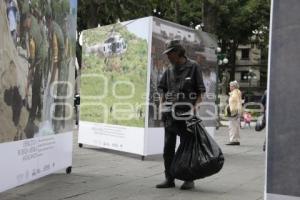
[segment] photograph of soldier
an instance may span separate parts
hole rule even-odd
[[[64,56],[65,51],[65,47],[64,36],[62,30],[62,29],[59,24],[55,21],[49,9],[46,16],[46,20],[48,29],[50,49],[49,48],[50,56],[50,65],[52,69],[50,79],[50,84],[53,84],[55,80],[56,81],[63,81],[63,75],[65,64],[65,54]],[[54,117],[52,120],[53,122],[55,132],[56,131],[65,123],[59,118],[63,115],[62,114],[64,109],[62,104],[60,104],[55,106]],[[60,83],[58,83],[58,85],[56,93],[54,98],[54,102],[58,103],[62,102],[61,96],[62,97],[65,93],[64,91],[65,87],[61,87]],[[53,10],[53,14],[57,12]]]
[[[26,16],[24,16],[22,24],[24,29],[28,34],[28,44],[29,56],[28,61],[30,65],[28,73],[28,80],[25,92],[25,98],[24,100],[25,104],[28,104],[29,87],[31,86],[32,97],[31,98],[31,107],[29,113],[29,117],[25,131],[27,138],[33,137],[33,134],[38,131],[38,126],[35,122],[35,120],[41,121],[42,101],[42,95],[41,91],[42,83],[42,73],[46,63],[47,55],[47,50],[45,41],[46,35],[44,34],[42,24],[38,22],[38,18],[32,13],[36,13],[32,7],[33,12],[29,12],[29,7],[25,6],[24,5],[22,13]]]
[[[0,0],[0,30],[2,34],[0,50],[0,105],[1,115],[9,117],[7,118],[0,118],[0,122],[7,125],[0,127],[0,143],[65,132],[72,129],[72,122],[73,94],[73,89],[75,65],[75,49],[76,9],[77,3],[73,0]]]

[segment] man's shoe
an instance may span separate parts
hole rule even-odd
[[[180,189],[183,190],[189,190],[194,188],[195,186],[194,181],[185,181],[181,187]]]
[[[240,145],[240,142],[230,142],[225,145]]]
[[[174,180],[170,181],[171,180],[165,180],[165,181],[157,185],[156,184],[156,188],[171,188],[175,187],[175,185]]]

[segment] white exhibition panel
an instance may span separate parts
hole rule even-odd
[[[109,149],[141,155],[144,155],[144,128],[130,127],[127,126],[113,125],[101,123],[97,123],[82,121],[80,121],[78,140],[78,143],[96,146],[97,147],[101,147]]]
[[[6,190],[42,177],[50,174],[54,172],[65,168],[72,165],[72,146],[73,136],[71,132],[54,135],[39,137],[31,139],[23,140],[14,142],[4,143],[0,145],[0,151],[6,155],[1,157],[1,166],[0,175],[1,179],[0,186],[0,193]]]
[[[143,128],[131,127],[90,122],[81,121],[79,128],[78,143],[83,144],[104,148],[125,152],[146,156],[151,155],[162,154],[164,145],[164,128]],[[215,127],[207,127],[206,129],[211,136],[214,137]],[[177,141],[177,146],[178,148],[180,138],[178,136]]]
[[[162,154],[164,145],[164,128],[147,128],[149,129],[145,129],[146,133],[145,144],[145,150],[144,155],[149,155]]]
[[[197,37],[197,33],[192,29],[156,18],[148,17],[125,22],[119,24],[100,27],[96,29],[86,30],[84,35],[86,50],[83,48],[83,60],[85,60],[81,73],[81,84],[81,94],[82,100],[79,126],[78,143],[140,155],[145,156],[149,155],[162,154],[164,145],[164,129],[158,119],[156,102],[154,102],[157,92],[157,86],[159,79],[163,72],[169,64],[166,56],[160,57],[162,52],[165,48],[165,42],[171,38],[166,39],[162,33],[166,32],[170,35],[175,35],[179,32],[187,36],[191,35],[197,39],[197,43],[200,43],[200,38]],[[117,69],[122,69],[121,63],[131,56],[129,49],[137,41],[142,42],[141,39],[146,40],[147,48],[142,50],[147,52],[147,61],[145,58],[143,65],[145,70],[147,66],[147,71],[141,78],[144,82],[138,82],[138,79],[128,79],[132,86],[134,88],[141,84],[146,83],[144,90],[146,95],[145,102],[142,102],[145,107],[144,115],[145,119],[143,124],[128,123],[116,122],[111,119],[116,109],[113,105],[120,103],[115,96],[105,95],[98,99],[94,99],[84,96],[87,94],[96,96],[97,90],[93,93],[90,92],[92,85],[103,86],[105,91],[109,91],[109,83],[114,84],[118,77],[124,82],[123,78],[126,77],[126,71],[121,74]],[[110,29],[117,33],[119,38],[123,38],[128,44],[123,54],[117,54],[112,57],[107,56],[100,47],[104,42],[101,34],[105,32],[109,32]],[[105,84],[99,83],[86,79],[86,74],[94,74],[93,67],[99,71],[99,77],[103,76],[107,78]],[[215,123],[209,123],[207,129],[210,135],[214,137],[215,131],[215,127],[211,127]],[[97,108],[88,110],[84,104],[94,105],[98,105],[99,113],[96,113]],[[122,100],[122,103],[138,103],[129,99]],[[136,40],[133,44],[130,38],[125,39],[129,33]],[[92,50],[95,46],[98,48],[97,58]],[[115,66],[109,65],[109,60],[114,60]],[[195,39],[188,42],[190,46],[194,45]],[[101,65],[94,65],[94,60],[98,60]],[[99,116],[104,117],[108,116],[107,119],[98,119]],[[208,81],[213,85],[212,76]],[[211,92],[216,91],[211,88],[206,88]],[[138,78],[139,74],[136,74],[134,78]],[[179,136],[177,142],[177,147],[179,144]],[[104,70],[109,67],[110,71]],[[102,38],[96,41],[95,38]],[[122,29],[126,27],[127,31]],[[131,72],[135,73],[136,69]],[[110,37],[114,37],[111,33]],[[197,57],[198,54],[192,56]],[[134,60],[132,58],[128,62]],[[213,75],[213,72],[208,73]],[[122,59],[118,60],[120,56]],[[150,105],[152,106],[149,111]],[[207,69],[208,71],[213,69]]]

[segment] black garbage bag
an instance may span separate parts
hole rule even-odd
[[[209,134],[203,126],[200,119],[194,118],[187,121],[187,134],[189,134],[184,141],[181,141],[171,166],[171,173],[174,178],[185,181],[190,181],[207,177],[217,173],[222,169],[224,162],[224,157],[222,152],[219,146]]]

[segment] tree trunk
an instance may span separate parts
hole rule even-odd
[[[216,29],[217,15],[215,7],[215,5],[213,5],[207,0],[203,0],[202,7],[202,21],[204,25],[204,26],[203,30],[210,33],[216,33]]]
[[[231,82],[233,80],[235,80],[236,62],[236,52],[238,48],[238,43],[234,41],[233,43],[230,43],[230,51],[229,60],[231,68],[230,73],[230,78]]]
[[[87,20],[87,28],[90,29],[88,28],[93,28],[97,27],[98,23],[98,21],[97,17],[94,16],[97,16],[97,7],[94,2],[93,4],[89,5],[88,9],[89,13],[89,16],[92,16],[87,18],[89,19],[85,19]]]
[[[179,0],[176,0],[175,3],[175,19],[177,23],[180,23],[180,12],[179,14],[180,7]]]

